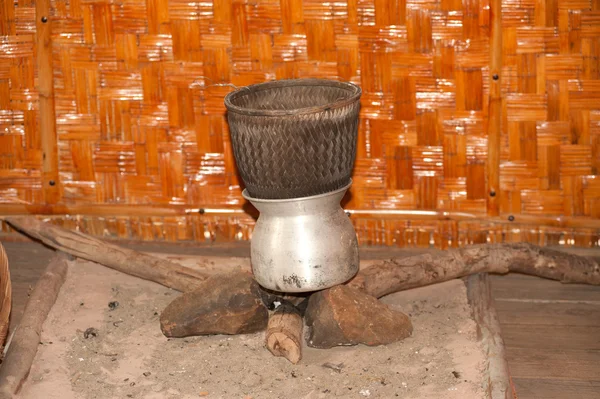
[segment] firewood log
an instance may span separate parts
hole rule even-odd
[[[274,355],[284,357],[292,363],[296,364],[301,360],[302,356],[303,326],[303,316],[301,310],[289,302],[286,301],[278,306],[270,317],[269,320],[265,337],[266,348]]]
[[[198,283],[209,277],[205,274],[172,262],[116,245],[80,232],[69,230],[40,221],[33,217],[10,217],[4,219],[8,224],[27,235],[53,248],[80,258],[95,262],[124,273],[152,281],[183,292],[192,290],[198,287]]]
[[[600,266],[596,260],[524,243],[507,244],[485,244],[447,250],[437,255],[423,254],[400,259],[387,260],[362,270],[347,284],[378,298],[399,291],[428,285],[483,272],[502,274],[514,272],[532,275],[568,283],[580,283],[600,286]]]
[[[485,244],[450,249],[437,255],[422,254],[404,258],[385,260],[380,262],[368,261],[361,262],[361,271],[347,284],[374,296],[379,297],[402,290],[428,285],[483,272],[502,274],[517,272],[560,281],[564,283],[576,283],[600,285],[600,265],[596,260],[566,253],[525,243]],[[4,220],[18,230],[31,237],[39,240],[51,247],[78,257],[96,262],[119,271],[158,283],[183,292],[197,288],[199,282],[208,278],[208,274],[166,260],[118,246],[80,232],[71,231],[39,221],[32,217],[9,217]]]
[[[66,278],[68,266],[64,254],[55,256],[50,262],[45,271],[38,281],[27,303],[21,320],[10,343],[0,370],[0,399],[11,398],[17,394],[28,375],[39,345],[42,326],[55,301]]]

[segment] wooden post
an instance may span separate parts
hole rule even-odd
[[[53,81],[52,48],[50,13],[50,0],[39,0],[35,2],[36,8],[36,24],[37,40],[36,38],[39,104],[40,119],[39,124],[43,157],[42,170],[42,181],[45,200],[46,204],[56,204],[60,199],[58,165],[58,151],[55,112],[55,105]]]
[[[490,76],[490,91],[488,123],[488,141],[487,180],[487,211],[489,216],[498,216],[499,212],[500,178],[499,180],[500,158],[500,141],[502,118],[501,80],[502,60],[502,23],[501,0],[490,0],[490,66],[489,70]]]
[[[483,382],[485,391],[490,399],[512,399],[512,392],[508,364],[506,360],[504,343],[501,334],[500,325],[492,297],[490,283],[487,273],[482,273],[469,276],[466,280],[468,299],[473,312],[473,317],[477,323],[479,340],[483,342],[486,353],[487,367],[489,375]]]

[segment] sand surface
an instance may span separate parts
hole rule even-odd
[[[471,317],[464,284],[458,280],[394,294],[382,299],[385,303],[410,315],[414,326],[413,336],[401,342],[381,347],[354,346],[322,350],[305,348],[303,361],[295,366],[283,359],[274,357],[264,348],[263,333],[238,336],[218,336],[168,339],[161,334],[158,315],[179,293],[156,284],[125,275],[92,263],[78,260],[71,263],[67,279],[44,327],[38,352],[29,377],[23,387],[20,397],[33,399],[44,398],[246,398],[408,398],[465,399],[486,397],[481,388],[484,375],[484,354],[476,338],[476,326]],[[88,327],[96,329],[97,335],[83,336]],[[118,306],[111,310],[107,304],[117,300]]]

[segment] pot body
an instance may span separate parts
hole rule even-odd
[[[251,260],[254,277],[261,286],[278,292],[307,292],[325,289],[346,282],[358,272],[359,264],[358,244],[354,227],[339,203],[351,184],[329,193],[308,197],[280,200],[267,200],[251,198],[245,190],[243,194],[260,212],[251,241]]]

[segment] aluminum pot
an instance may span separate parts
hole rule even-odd
[[[254,277],[259,284],[268,289],[281,292],[307,292],[325,289],[346,282],[359,271],[359,259],[357,237],[352,223],[340,205],[341,200],[351,183],[340,189],[324,194],[300,198],[276,200],[257,199],[249,196],[246,189],[242,195],[255,206],[260,212],[251,240],[251,260]]]

